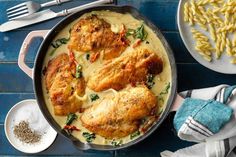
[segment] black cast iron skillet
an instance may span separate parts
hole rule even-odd
[[[34,31],[29,34],[26,38],[22,46],[19,56],[18,64],[23,71],[31,77],[33,78],[34,89],[37,101],[42,112],[45,117],[51,126],[60,134],[66,137],[71,140],[76,147],[82,150],[94,149],[95,150],[115,150],[125,148],[135,144],[145,139],[146,138],[157,129],[167,116],[170,111],[172,105],[176,96],[176,88],[177,84],[176,67],[174,56],[172,51],[169,45],[164,37],[158,28],[153,24],[147,18],[140,14],[138,10],[130,6],[115,6],[112,5],[108,6],[100,6],[94,7],[77,12],[65,18],[50,30],[44,31]],[[61,128],[53,118],[48,109],[45,102],[43,95],[41,76],[42,76],[43,63],[45,56],[50,44],[59,32],[65,27],[72,22],[77,19],[84,14],[93,11],[98,11],[100,10],[109,10],[114,12],[123,13],[128,13],[132,15],[135,19],[141,20],[153,30],[161,41],[165,48],[170,62],[172,79],[171,80],[170,96],[169,96],[166,107],[162,115],[158,120],[145,134],[134,140],[126,144],[121,145],[116,147],[107,145],[86,144],[81,142],[76,138],[72,136],[70,136],[65,132]],[[27,52],[27,48],[33,38],[40,36],[45,37],[38,51],[34,64],[34,70],[30,69],[24,62],[24,59]]]

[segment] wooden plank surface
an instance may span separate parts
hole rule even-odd
[[[122,5],[131,5],[135,7],[155,24],[159,27],[173,49],[177,63],[178,77],[178,91],[181,91],[193,88],[200,88],[212,86],[220,84],[235,84],[236,75],[226,75],[214,72],[198,64],[191,56],[186,49],[179,35],[176,23],[176,15],[178,0],[118,0],[118,3]],[[34,98],[32,80],[19,69],[17,63],[18,54],[22,43],[26,35],[31,31],[35,30],[50,29],[63,18],[59,18],[6,33],[0,33],[0,156],[22,156],[26,155],[13,148],[7,140],[4,131],[4,121],[7,111],[16,103],[25,99]],[[108,157],[112,156],[121,157],[125,156],[134,157],[153,157],[159,156],[160,152],[167,149],[174,151],[192,144],[178,139],[173,129],[172,121],[174,113],[171,113],[158,130],[157,130],[149,137],[142,142],[129,148],[117,151],[106,152],[96,151],[82,151],[75,149],[71,142],[59,135],[56,140],[50,148],[43,152],[35,155],[40,156],[74,156],[97,157],[101,156]],[[6,9],[26,0],[2,0],[0,3],[0,25],[7,20],[6,16],[4,13]],[[32,68],[35,55],[42,39],[36,39],[30,47],[26,60]],[[50,7],[55,11],[59,11],[63,9],[74,7],[86,3],[93,1],[91,0],[73,0],[73,1],[60,6]],[[35,0],[41,3],[48,1],[46,0]]]

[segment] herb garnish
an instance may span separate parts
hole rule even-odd
[[[159,94],[161,95],[168,94],[168,93],[170,86],[170,81],[166,86],[164,90]]]
[[[148,33],[145,31],[144,26],[143,24],[135,30],[133,29],[128,29],[126,33],[126,37],[131,36],[131,35],[136,39],[141,39],[143,42],[147,37]]]
[[[56,50],[58,48],[62,45],[64,44],[68,44],[66,43],[70,40],[71,32],[71,28],[69,31],[69,37],[67,38],[61,38],[57,39],[51,43],[51,45],[54,49],[50,52],[50,56],[52,56]]]
[[[96,94],[90,94],[90,98],[92,102],[100,98],[99,97],[97,94]]]
[[[83,132],[82,136],[85,138],[88,143],[92,142],[96,137],[97,136],[93,133],[91,133],[91,134],[87,132]]]
[[[158,100],[164,102],[164,100],[163,96],[166,94],[168,94],[170,87],[170,82],[169,82],[164,89],[165,90],[162,90],[158,97]]]
[[[149,89],[151,89],[155,84],[154,79],[154,75],[150,74],[148,74],[147,77],[146,84]]]
[[[86,55],[86,59],[89,60],[90,58],[90,54],[88,52]]]
[[[76,67],[76,72],[75,77],[77,78],[81,78],[82,76],[82,65],[78,64]]]
[[[71,113],[67,115],[66,125],[70,125],[73,121],[77,119],[78,117],[75,113]]]
[[[112,140],[111,143],[111,145],[115,146],[119,146],[124,142],[122,140],[118,141]]]
[[[138,130],[136,131],[130,135],[130,138],[131,140],[140,135],[140,131]]]

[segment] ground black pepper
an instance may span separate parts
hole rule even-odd
[[[29,126],[29,123],[25,121],[21,121],[19,124],[14,126],[14,131],[13,131],[16,137],[21,141],[25,143],[32,144],[39,142],[41,139],[41,135],[38,133],[34,131],[33,132]]]

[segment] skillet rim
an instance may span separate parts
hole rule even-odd
[[[68,16],[64,18],[55,25],[49,32],[45,38],[42,42],[38,50],[37,54],[35,58],[34,67],[33,80],[35,96],[40,109],[44,116],[48,122],[58,133],[71,140],[76,147],[82,150],[88,150],[88,149],[108,151],[111,150],[117,150],[129,147],[138,143],[142,141],[153,133],[163,122],[168,115],[175,97],[176,97],[177,81],[177,72],[174,55],[172,50],[169,45],[167,41],[159,29],[150,21],[146,17],[139,13],[137,9],[131,6],[101,5],[103,6],[99,6],[93,7],[79,11]],[[41,77],[43,69],[43,63],[47,50],[51,42],[58,33],[65,27],[70,23],[77,19],[85,13],[93,11],[99,11],[102,10],[109,10],[113,12],[124,13],[128,13],[138,20],[143,20],[145,24],[151,28],[155,33],[162,43],[165,49],[170,63],[171,69],[171,87],[169,97],[167,102],[166,107],[162,115],[148,131],[144,134],[138,138],[128,143],[116,147],[108,145],[100,145],[89,143],[84,143],[80,142],[76,137],[70,136],[64,131],[63,132],[61,128],[54,119],[47,108],[43,95]]]

